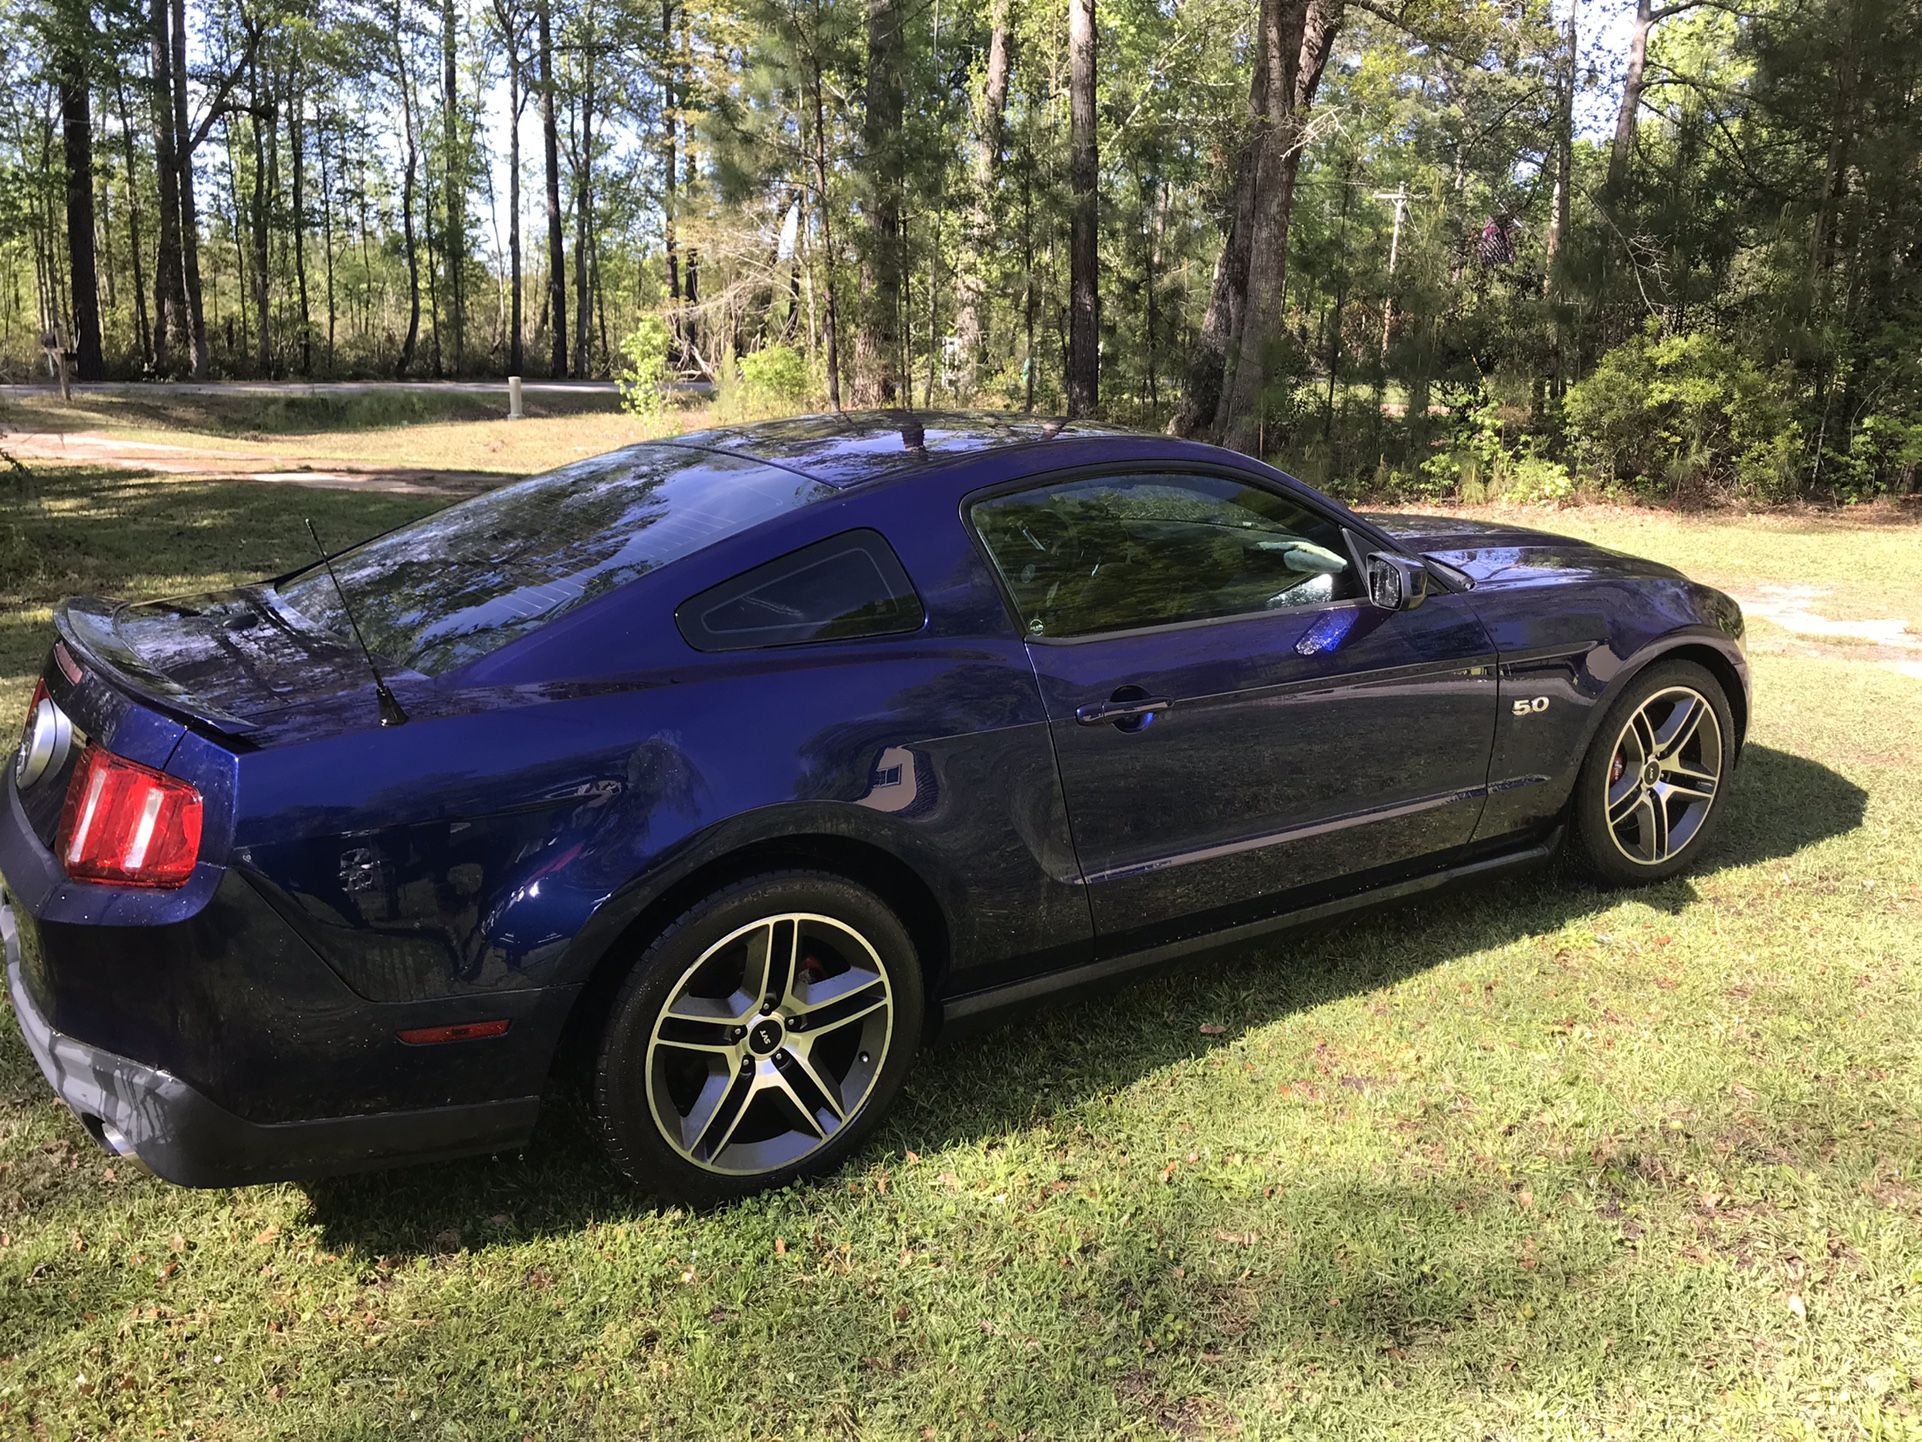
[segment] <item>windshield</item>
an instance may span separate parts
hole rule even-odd
[[[714,542],[832,492],[812,480],[747,459],[667,445],[643,445],[579,463],[473,498],[338,555],[333,565],[369,648],[390,663],[430,675],[448,672],[517,639],[569,610]],[[342,637],[352,634],[339,597],[324,568],[317,566],[279,585],[280,600],[315,624]]]

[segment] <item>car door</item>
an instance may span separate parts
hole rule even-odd
[[[1291,492],[1240,472],[1168,469],[1075,475],[975,499],[968,512],[1022,627],[1050,720],[1070,823],[1100,938],[1113,949],[1272,912],[1469,841],[1483,805],[1497,703],[1493,644],[1463,596],[1437,589],[1415,609],[1382,610],[1365,599],[1361,549],[1337,521]]]

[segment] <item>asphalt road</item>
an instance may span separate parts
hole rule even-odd
[[[197,382],[133,381],[74,383],[75,394],[138,396],[160,393],[212,395],[255,394],[301,396],[368,393],[378,391],[412,391],[504,396],[508,385],[504,378],[483,380],[403,381],[373,380],[326,382],[296,381],[221,381]],[[525,395],[562,394],[616,395],[617,387],[613,380],[560,380],[528,378],[522,382]],[[58,393],[58,386],[52,382],[0,383],[0,396],[11,393]],[[677,388],[693,394],[708,394],[713,386],[707,381],[680,381]]]

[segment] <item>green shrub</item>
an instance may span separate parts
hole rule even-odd
[[[778,343],[740,356],[737,365],[742,388],[753,400],[761,402],[778,402],[796,405],[805,403],[815,390],[806,358],[796,347]]]
[[[635,415],[655,415],[664,407],[668,392],[668,359],[670,336],[666,323],[657,316],[642,316],[636,328],[621,344],[622,367],[617,378],[623,408]]]
[[[1801,435],[1791,409],[1786,374],[1765,371],[1721,338],[1701,331],[1666,337],[1647,332],[1605,354],[1593,374],[1568,389],[1563,408],[1577,459],[1605,481],[1616,481],[1650,497],[1709,499],[1724,496],[1771,502],[1793,496]]]
[[[1506,482],[1502,492],[1503,499],[1520,504],[1560,504],[1571,500],[1575,493],[1575,485],[1567,469],[1559,463],[1535,455],[1522,455],[1511,460],[1506,469]]]

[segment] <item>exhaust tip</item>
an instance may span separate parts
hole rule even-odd
[[[80,1119],[101,1147],[117,1159],[131,1164],[147,1175],[154,1174],[122,1131],[112,1123],[101,1118],[89,1116],[84,1116]]]

